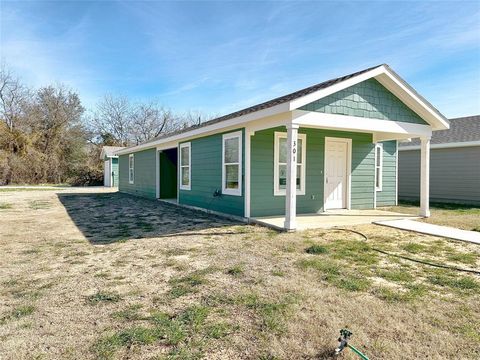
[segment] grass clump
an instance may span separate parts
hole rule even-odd
[[[337,261],[321,258],[323,259],[305,259],[298,262],[298,266],[303,269],[314,269],[322,274],[322,279],[335,286],[350,291],[361,291],[366,290],[371,286],[371,281],[367,278],[352,274],[342,269],[342,265]]]
[[[427,289],[421,285],[414,284],[407,286],[407,289],[400,289],[382,288],[378,288],[373,291],[374,295],[381,299],[391,303],[398,302],[412,302],[422,297],[427,293]]]
[[[41,200],[32,200],[34,201],[30,201],[29,207],[34,210],[47,209],[51,207],[51,203],[49,201]]]
[[[395,282],[408,282],[413,281],[413,276],[408,272],[399,269],[395,269],[393,270],[382,270],[377,272],[377,275],[387,280]]]
[[[442,272],[438,272],[437,274],[429,276],[427,279],[431,284],[443,287],[446,287],[462,291],[476,290],[480,289],[480,284],[474,279],[468,276],[458,276],[447,274]]]
[[[242,265],[236,265],[227,270],[227,274],[234,276],[238,276],[244,273],[244,269]]]
[[[280,333],[284,331],[285,327],[285,320],[291,312],[291,306],[295,301],[295,297],[291,296],[287,296],[279,301],[271,301],[262,298],[258,295],[254,293],[248,293],[238,297],[235,302],[255,311],[261,317],[261,328],[274,333]]]
[[[323,254],[328,253],[328,249],[324,246],[318,245],[313,245],[305,249],[305,252],[309,254]]]
[[[8,203],[0,203],[0,210],[4,210],[13,208],[12,207],[12,204]]]
[[[459,262],[465,264],[473,265],[476,263],[477,259],[477,255],[473,253],[455,253],[447,256],[447,260],[454,262]]]
[[[183,277],[176,277],[172,278],[169,282],[172,286],[169,292],[169,296],[172,298],[177,298],[189,294],[198,292],[198,287],[206,283],[204,276],[200,273],[193,273]]]
[[[402,249],[409,253],[416,254],[422,252],[423,252],[427,249],[425,245],[420,244],[411,242],[408,243],[402,246]]]
[[[109,303],[113,302],[117,302],[122,299],[121,298],[119,294],[114,293],[100,291],[96,293],[89,296],[88,295],[87,301],[91,304],[97,304],[103,302]]]
[[[134,304],[121,311],[118,311],[112,314],[112,317],[126,321],[130,321],[143,320],[144,318],[139,312],[143,305],[139,304]]]
[[[6,322],[10,319],[16,320],[27,316],[33,314],[34,310],[35,312],[35,307],[32,305],[22,305],[15,308],[9,313],[1,317],[0,318],[0,324],[2,324]]]

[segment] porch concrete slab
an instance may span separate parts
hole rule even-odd
[[[302,230],[348,226],[372,223],[379,221],[404,219],[407,218],[418,218],[417,216],[404,214],[393,212],[373,209],[371,210],[352,210],[341,209],[337,210],[329,210],[325,212],[317,214],[305,214],[297,215],[297,230]],[[284,221],[285,219],[282,215],[277,217],[262,217],[252,218],[253,222],[279,230],[284,230]]]
[[[413,231],[429,235],[437,236],[474,243],[480,244],[480,232],[470,231],[458,229],[450,227],[431,224],[405,219],[401,220],[397,220],[377,221],[374,223],[399,229]]]

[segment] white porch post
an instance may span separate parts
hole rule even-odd
[[[287,163],[286,186],[286,194],[285,219],[284,226],[286,230],[296,230],[296,178],[297,156],[298,132],[299,125],[293,124],[287,124]]]
[[[430,171],[430,137],[421,137],[421,159],[420,196],[420,215],[426,217],[430,217],[429,202],[429,193]]]

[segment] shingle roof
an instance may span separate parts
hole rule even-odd
[[[186,128],[151,139],[144,143],[144,144],[148,143],[192,130],[210,125],[262,110],[287,102],[294,100],[331,86],[367,72],[384,65],[382,64],[359,71],[348,75],[328,80],[323,82],[291,93],[241,110],[219,117],[203,123]]]
[[[445,130],[434,131],[431,140],[431,144],[439,144],[463,142],[476,141],[480,141],[480,115],[471,116],[449,119],[451,129]],[[420,139],[414,139],[410,142],[406,143],[400,143],[400,146],[416,146],[420,145]]]
[[[103,146],[102,149],[102,158],[105,156],[109,157],[114,156],[116,151],[120,150],[125,148],[126,147],[110,146]]]

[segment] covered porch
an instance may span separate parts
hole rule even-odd
[[[418,218],[418,216],[376,209],[357,210],[339,209],[329,210],[319,214],[301,214],[296,216],[296,230],[326,229],[336,227],[342,227],[373,223],[380,221],[392,220],[413,219]],[[268,217],[251,218],[252,222],[278,230],[285,230],[285,216],[274,216]]]

